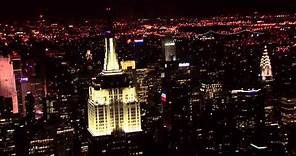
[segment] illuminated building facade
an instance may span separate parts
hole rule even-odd
[[[282,97],[280,100],[280,104],[281,118],[281,122],[285,125],[295,125],[296,123],[296,99],[294,98],[286,98]]]
[[[103,69],[96,78],[93,78],[92,84],[89,88],[88,111],[88,129],[90,137],[88,139],[88,155],[120,155],[124,156],[129,155],[142,155],[144,154],[142,138],[141,116],[140,103],[137,96],[134,71],[135,71],[135,63],[129,62],[131,63],[122,64],[124,70],[121,69],[115,50],[115,46],[112,31],[108,28],[105,40],[105,53]],[[110,12],[110,7],[105,10]]]
[[[204,92],[205,95],[203,96],[207,99],[212,99],[218,95],[221,94],[222,90],[222,84],[220,83],[214,83],[208,84],[202,83],[201,85],[201,89],[199,89],[203,92]]]
[[[127,61],[122,61],[120,62],[121,66],[121,69],[124,70],[132,69],[136,69],[136,64],[134,60],[125,60]]]
[[[173,39],[167,39],[163,41],[164,52],[165,56],[165,61],[176,61],[176,47],[175,43]]]
[[[247,151],[252,143],[253,144],[259,147],[266,145],[266,138],[262,137],[264,136],[261,127],[265,124],[262,122],[264,119],[264,97],[261,89],[241,89],[239,90],[231,90],[230,95],[230,101],[226,100],[228,109],[229,110],[236,113],[231,114],[231,118],[233,118],[235,122],[231,126],[235,127],[236,130],[240,132],[239,140],[235,140],[239,143],[233,146],[241,152]]]
[[[106,37],[105,40],[105,58],[104,67],[103,71],[99,74],[93,82],[93,85],[89,87],[88,114],[88,129],[92,136],[103,136],[110,135],[114,131],[122,130],[126,133],[135,132],[141,131],[141,116],[140,105],[137,98],[136,92],[136,88],[128,78],[126,74],[120,69],[114,47],[114,42],[112,37]]]
[[[27,92],[30,92],[34,97],[35,102],[34,107],[34,111],[37,118],[40,118],[42,115],[42,111],[41,102],[42,98],[44,98],[46,90],[46,78],[43,76],[46,74],[42,73],[46,70],[36,61],[38,60],[28,60],[24,62],[22,74],[21,83],[22,105],[23,103],[24,107],[22,111],[23,115],[27,114],[27,109],[28,109],[25,105],[25,99]],[[41,69],[42,74],[38,74],[38,68],[39,64]]]
[[[192,117],[193,112],[192,101],[194,101],[191,96],[192,92],[192,65],[188,62],[181,62],[176,56],[176,45],[175,40],[169,37],[162,40],[162,45],[164,58],[163,61],[164,64],[163,73],[161,73],[162,81],[162,87],[161,98],[163,114],[164,122],[164,126],[168,129],[173,131],[177,131],[180,129],[185,130],[190,123],[192,123],[193,115]]]
[[[29,150],[28,148],[29,155],[54,155],[54,139],[52,137],[48,136],[33,136],[33,137],[29,143]]]
[[[201,83],[200,89],[200,98],[201,102],[199,106],[200,106],[200,111],[203,113],[212,114],[218,111],[219,110],[223,110],[224,107],[225,109],[225,101],[223,97],[223,87],[221,83],[212,83],[206,82],[208,83]]]
[[[4,97],[0,96],[0,133],[1,131],[0,140],[0,155],[11,156],[17,155],[16,154],[16,142],[14,138],[15,138],[15,124],[17,124],[16,119],[12,114],[12,98],[10,97]]]
[[[138,99],[140,103],[146,103],[147,105],[148,99],[149,84],[149,80],[147,80],[148,74],[150,70],[147,68],[143,68],[145,69],[136,69],[137,86],[137,93]]]
[[[164,53],[163,60],[163,70],[160,77],[162,78],[162,87],[160,99],[162,106],[161,110],[164,127],[170,137],[169,143],[171,147],[167,150],[169,154],[167,155],[195,155],[194,151],[190,150],[194,144],[193,140],[183,138],[188,138],[192,137],[192,133],[190,131],[191,128],[196,125],[198,117],[200,113],[200,96],[196,86],[197,79],[193,79],[193,73],[196,72],[196,67],[191,64],[193,63],[189,60],[177,57],[176,52],[176,43],[171,39],[163,41],[163,49]],[[164,140],[167,138],[163,138]]]
[[[143,103],[147,103],[148,95],[148,86],[146,78],[149,71],[147,68],[141,69],[136,69],[136,62],[133,60],[125,60],[127,61],[122,61],[120,62],[121,66],[121,68],[124,72],[128,73],[131,77],[130,78],[134,80],[132,81],[135,81],[137,85],[136,84],[136,89],[138,100],[138,102]]]
[[[295,151],[295,134],[296,116],[296,98],[294,97],[280,97],[279,101],[280,109],[280,122],[281,132],[280,145],[283,146],[284,152],[287,156],[288,155],[287,153],[291,151]]]
[[[261,76],[263,81],[269,81],[273,79],[272,70],[271,63],[268,53],[267,46],[265,46],[263,54],[261,58],[260,64],[261,72]]]
[[[1,73],[0,80],[0,96],[8,97],[12,97],[13,105],[13,113],[18,113],[18,101],[17,96],[16,85],[15,76],[13,72],[13,65],[11,61],[10,57],[4,57],[0,56],[0,69]]]
[[[30,132],[27,132],[28,138],[27,137],[28,143],[27,148],[28,155],[71,155],[71,154],[74,150],[73,148],[74,128],[70,127],[66,125],[61,126],[53,125],[47,125],[45,126],[31,129]]]
[[[25,109],[24,103],[23,100],[24,99],[22,90],[23,86],[23,82],[25,82],[29,79],[27,77],[23,77],[22,74],[22,67],[21,56],[16,52],[14,50],[10,56],[11,59],[13,64],[13,69],[15,77],[16,87],[18,102],[18,110],[20,114],[23,114]]]

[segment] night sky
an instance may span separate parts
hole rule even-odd
[[[169,16],[207,16],[238,13],[244,14],[245,13],[250,13],[254,11],[265,12],[275,12],[296,11],[296,0],[113,0],[113,7],[117,16],[130,17],[146,17]],[[31,17],[36,16],[41,13],[49,16],[62,18],[65,17],[75,18],[88,17],[101,17],[103,8],[105,5],[106,0],[1,0],[0,18],[5,19],[10,18],[8,19]]]

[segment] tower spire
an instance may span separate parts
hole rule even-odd
[[[273,78],[272,73],[271,63],[268,53],[267,46],[264,47],[263,55],[262,55],[260,63],[261,73],[262,80],[265,81],[272,80],[272,76]]]
[[[118,74],[122,73],[120,69],[120,68],[116,52],[115,51],[115,46],[113,36],[113,29],[111,13],[111,7],[107,7],[106,9],[107,17],[107,23],[105,33],[105,54],[103,70],[103,74]]]
[[[118,59],[115,51],[114,45],[114,41],[112,37],[106,37],[105,40],[105,52],[104,67],[104,71],[102,72],[117,72],[121,71],[119,65]]]

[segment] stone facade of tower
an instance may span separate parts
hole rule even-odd
[[[105,38],[105,57],[104,68],[102,72],[97,76],[93,83],[89,88],[88,113],[88,129],[92,136],[102,136],[111,135],[115,131],[122,131],[126,133],[143,131],[141,129],[141,117],[140,104],[138,101],[136,93],[136,87],[128,77],[120,68],[118,60],[115,51],[113,42],[113,38]]]

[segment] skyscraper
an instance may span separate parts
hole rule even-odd
[[[13,117],[12,108],[12,98],[10,97],[4,97],[0,96],[0,133],[1,131],[0,140],[0,155],[11,156],[17,155],[16,154],[16,140],[14,139],[15,135],[15,126],[17,123],[17,119],[14,115]]]
[[[23,86],[23,82],[27,81],[27,78],[23,77],[22,74],[22,67],[21,56],[15,51],[14,50],[10,56],[10,58],[13,64],[13,69],[15,77],[16,89],[17,93],[18,105],[18,111],[20,114],[24,113],[25,105],[24,107],[24,102],[22,100],[26,101],[23,99],[22,99],[25,95],[24,96],[22,90]]]
[[[90,133],[94,136],[99,136],[110,135],[115,130],[123,130],[125,133],[141,131],[141,127],[140,106],[137,99],[135,86],[128,80],[127,75],[122,72],[119,66],[118,60],[115,52],[113,38],[111,37],[105,37],[105,59],[103,71],[99,74],[93,82],[93,85],[89,87],[88,114],[88,129]]]
[[[4,57],[0,56],[0,69],[1,73],[0,80],[0,96],[8,97],[12,97],[13,105],[13,113],[18,113],[18,101],[17,96],[16,85],[15,76],[13,70],[13,65],[11,61],[10,57]]]
[[[32,125],[35,119],[34,109],[35,99],[32,93],[30,92],[28,92],[25,98],[26,102],[25,101],[26,107],[26,117],[27,123],[31,125],[31,123]]]
[[[262,55],[260,64],[261,72],[262,81],[268,81],[272,80],[273,77],[272,72],[271,63],[268,53],[267,46],[265,46],[264,49],[263,55]]]
[[[164,46],[163,50],[164,48],[165,61],[169,62],[170,61],[176,61],[176,47],[175,43],[173,39],[165,39],[163,42],[163,48]]]
[[[113,38],[111,22],[109,20],[108,23],[105,38],[105,54],[103,70],[96,78],[93,78],[92,84],[89,88],[88,111],[88,131],[90,132],[89,147],[89,155],[142,155],[143,153],[139,145],[141,138],[138,134],[142,131],[141,124],[141,115],[140,104],[138,101],[136,91],[136,86],[130,78],[128,74],[121,70],[115,50],[114,38]],[[106,11],[110,12],[111,8],[107,8]]]
[[[296,99],[294,98],[290,98],[282,97],[279,102],[280,102],[280,107],[281,119],[281,123],[284,125],[295,125],[296,121],[296,115],[295,117],[296,111],[295,112],[296,108]]]
[[[107,28],[105,36],[105,54],[103,70],[93,81],[91,86],[89,88],[88,113],[88,129],[92,136],[104,136],[109,135],[113,132],[123,131],[124,133],[137,132],[142,131],[141,126],[141,116],[140,105],[137,98],[136,91],[136,87],[133,83],[133,81],[128,78],[128,75],[121,70],[115,50],[115,46],[113,37],[111,17],[111,8],[106,8],[108,20],[106,28]]]

